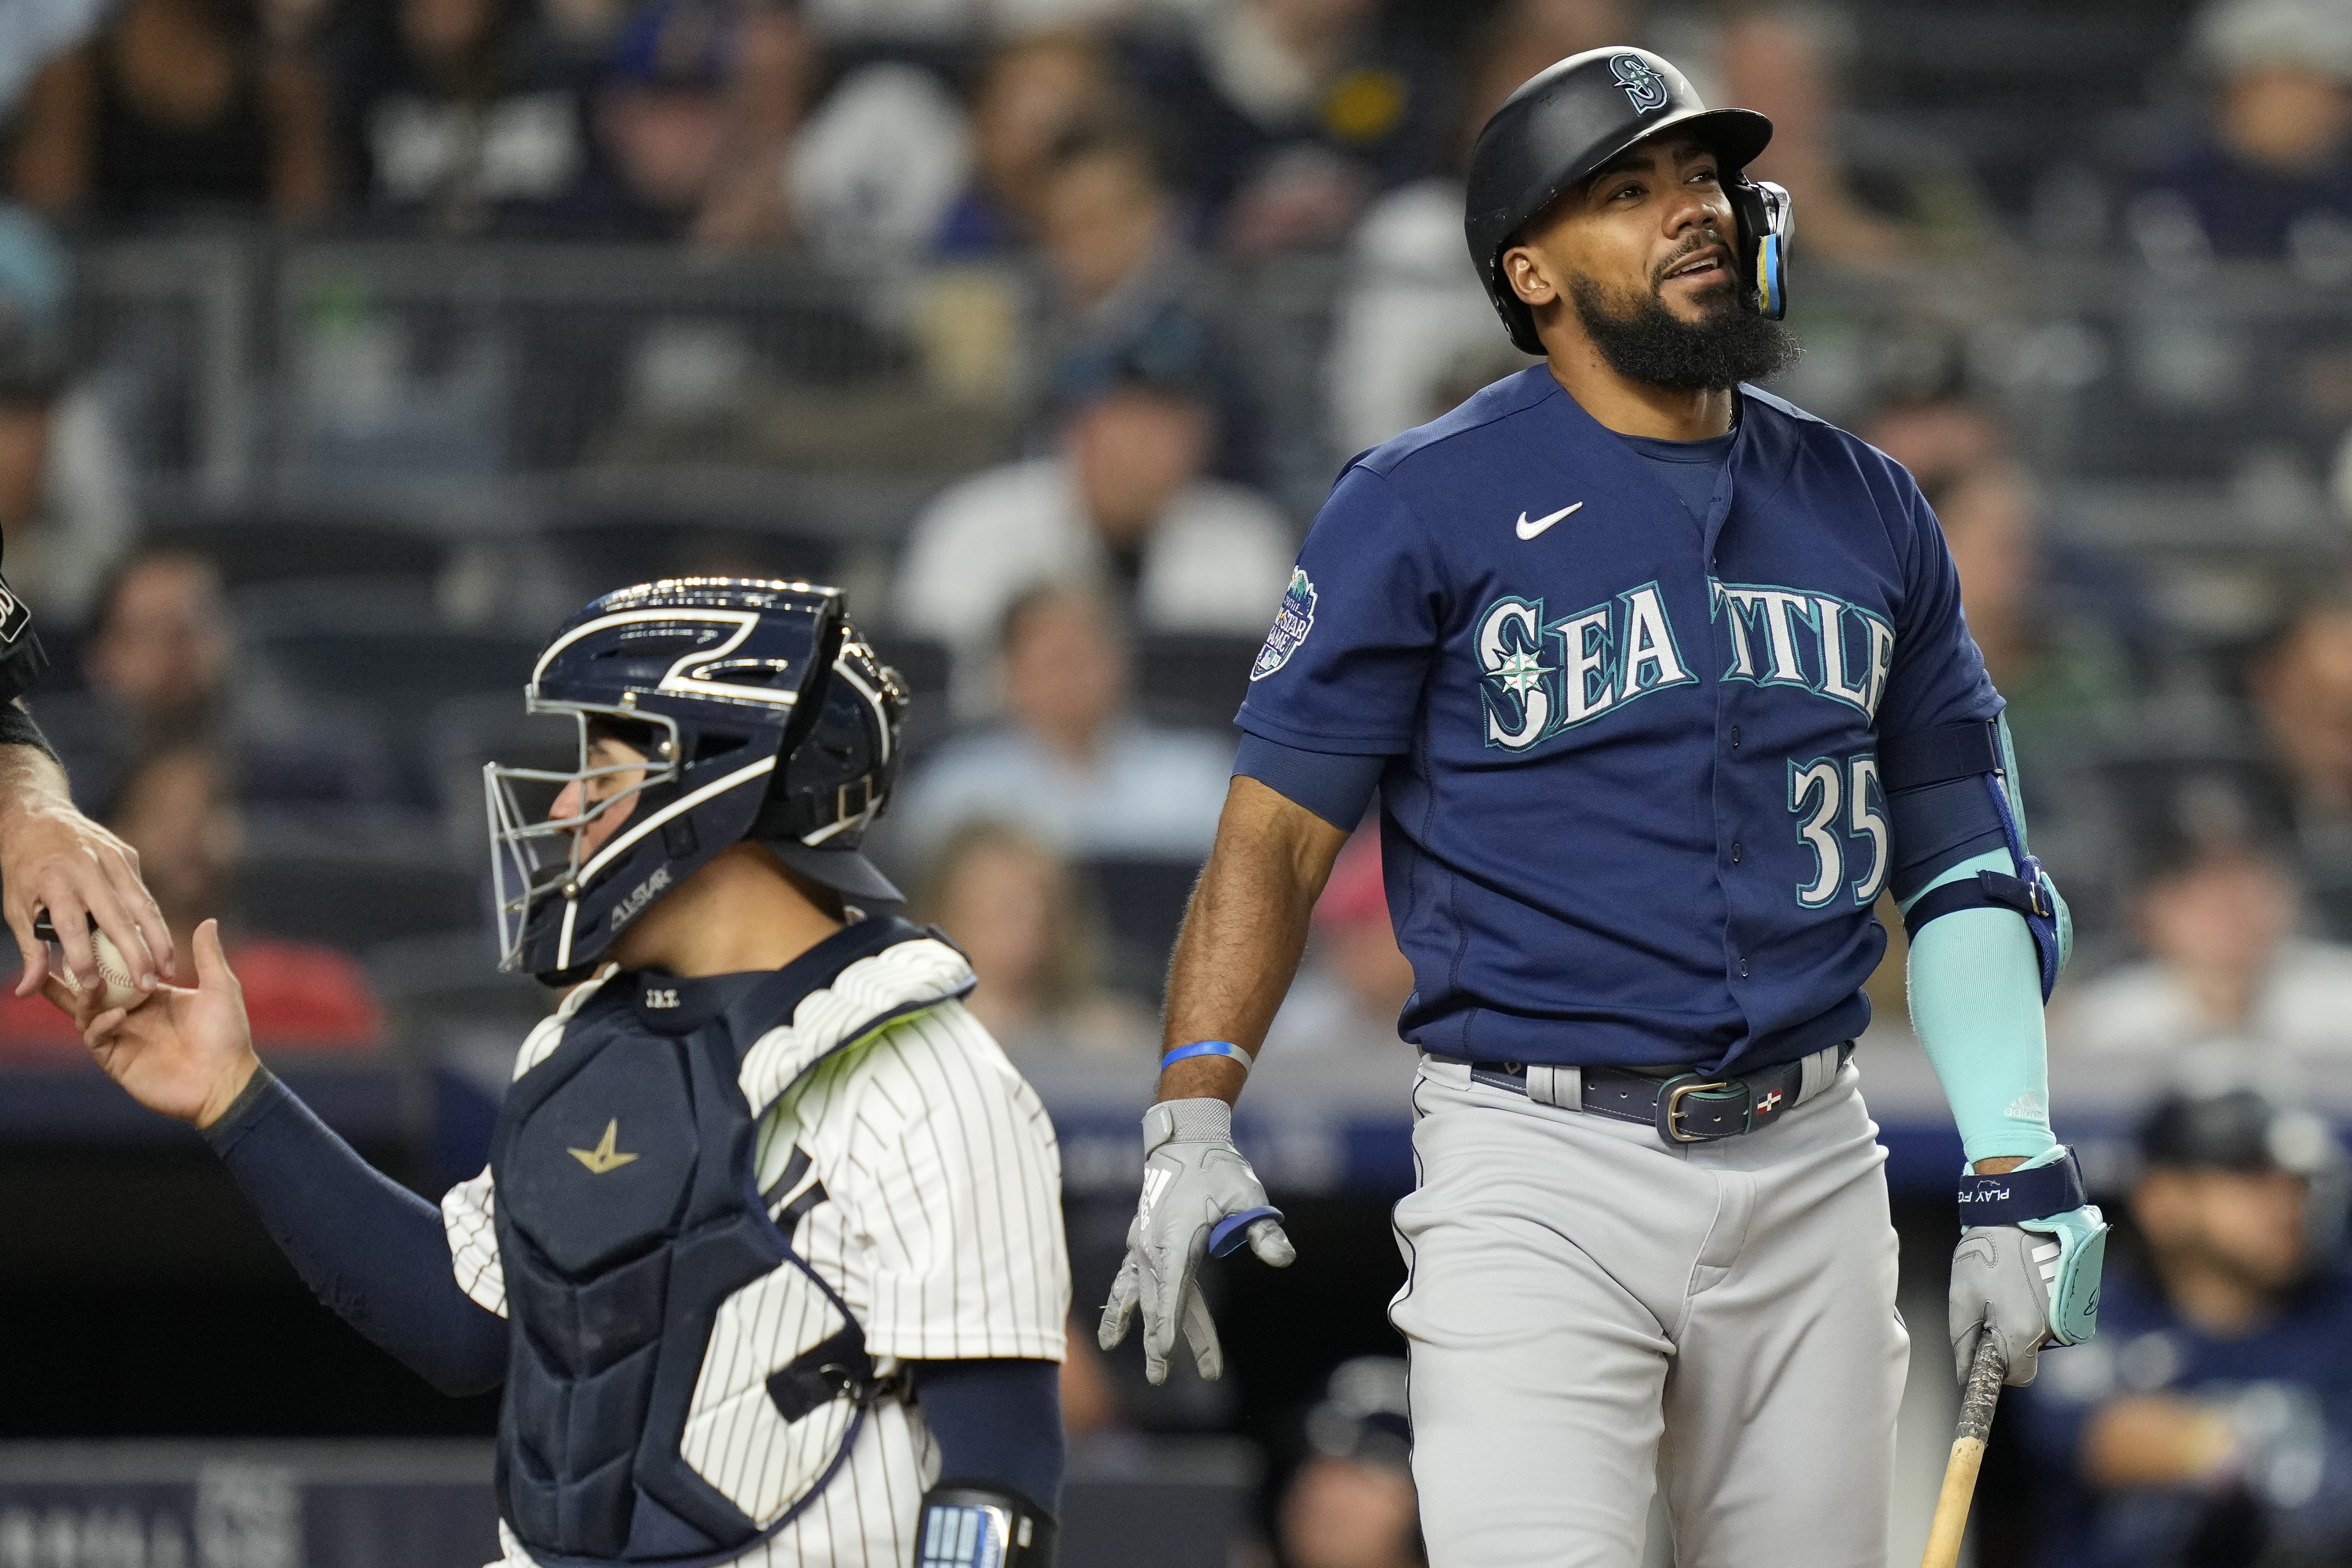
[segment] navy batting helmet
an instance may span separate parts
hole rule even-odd
[[[528,971],[554,984],[585,977],[620,932],[664,893],[735,842],[755,838],[786,865],[857,902],[898,901],[902,896],[859,852],[864,831],[886,804],[898,767],[904,688],[849,626],[837,589],[798,583],[698,577],[647,584],[601,596],[569,620],[541,656],[525,695],[530,712],[571,715],[578,727],[580,766],[569,773],[488,765],[485,770],[503,969]],[[644,738],[645,765],[592,767],[587,757],[593,723]],[[561,817],[546,808],[558,791],[602,775],[635,775],[631,783]],[[618,827],[592,851],[587,826],[616,814]]]
[[[1769,119],[1748,109],[1708,110],[1679,70],[1658,55],[1627,46],[1590,50],[1559,61],[1524,83],[1495,111],[1477,138],[1470,163],[1465,220],[1468,246],[1483,283],[1516,345],[1528,353],[1543,353],[1530,310],[1515,296],[1500,260],[1525,226],[1552,202],[1638,142],[1671,129],[1697,138],[1713,148],[1743,237],[1735,245],[1745,307],[1776,320],[1786,314],[1785,269],[1792,231],[1790,195],[1776,184],[1746,180],[1739,172],[1763,150],[1773,133]]]

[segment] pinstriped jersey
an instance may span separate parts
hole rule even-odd
[[[748,1104],[761,1108],[752,1176],[793,1252],[856,1318],[881,1375],[913,1359],[1062,1358],[1070,1290],[1060,1215],[1058,1149],[1042,1104],[956,997],[971,984],[969,966],[943,942],[902,942],[849,965],[744,1053],[740,1079]],[[828,1310],[820,1293],[793,1289],[797,1267],[744,1286],[719,1308],[680,1448],[691,1468],[754,1519],[773,1516],[808,1443],[767,1396],[766,1378],[825,1327],[802,1321]],[[910,1559],[921,1494],[937,1477],[939,1458],[919,1407],[889,1399],[871,1409],[838,1472],[776,1533],[733,1561],[748,1564],[902,1564]],[[495,1182],[488,1170],[443,1199],[457,1282],[479,1304],[505,1314],[507,1287],[498,1251]],[[518,1058],[517,1079],[555,1052],[568,1023],[610,975],[580,988],[528,1038]],[[520,1568],[531,1559],[509,1531],[507,1562]],[[625,1136],[604,1159],[626,1157]]]

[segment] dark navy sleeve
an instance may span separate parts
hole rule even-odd
[[[909,1368],[925,1421],[940,1447],[941,1479],[983,1483],[1011,1489],[1057,1516],[1066,1453],[1056,1363],[1037,1360],[994,1359],[991,1360],[914,1362]]]
[[[1425,677],[1437,650],[1444,602],[1433,537],[1380,476],[1359,464],[1344,474],[1309,531],[1269,637],[1252,670],[1250,689],[1235,721],[1245,732],[1307,751],[1391,756],[1412,749]]]
[[[2005,706],[1985,670],[1982,657],[1966,625],[1958,574],[1937,521],[1910,477],[1891,462],[1887,461],[1905,516],[1898,527],[1898,543],[1906,549],[1903,597],[1895,619],[1894,649],[1885,694],[1875,717],[1874,730],[1881,737],[1906,735],[1942,725],[1992,718]]]
[[[1237,751],[1233,773],[1256,779],[1282,795],[1348,833],[1361,822],[1388,760],[1385,756],[1310,751],[1246,733]]]
[[[274,1240],[317,1297],[363,1335],[448,1395],[483,1393],[504,1381],[509,1341],[507,1321],[469,1299],[456,1283],[440,1210],[374,1170],[265,1068],[235,1107],[204,1134]]]

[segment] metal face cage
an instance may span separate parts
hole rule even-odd
[[[677,723],[668,716],[615,705],[546,701],[531,697],[525,703],[531,714],[569,714],[576,724],[579,766],[570,772],[484,764],[484,779],[501,972],[513,972],[520,964],[526,931],[543,902],[559,896],[574,906],[590,880],[635,840],[636,833],[620,835],[591,855],[585,852],[586,828],[650,789],[679,780],[683,764]],[[590,767],[588,726],[592,717],[605,717],[661,731],[665,737],[643,763]],[[638,772],[640,780],[596,802],[586,799],[590,781]],[[572,784],[582,785],[582,809],[570,816],[555,816],[552,805]]]

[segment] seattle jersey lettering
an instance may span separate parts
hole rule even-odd
[[[1879,616],[1832,595],[1760,584],[1728,584],[1709,579],[1711,614],[1723,618],[1726,609],[1734,658],[1723,679],[1760,685],[1796,685],[1853,706],[1868,719],[1874,716],[1892,667],[1895,637],[1892,626]]]
[[[1477,653],[1483,673],[1486,744],[1508,750],[1524,751],[1556,734],[1654,691],[1696,681],[1681,656],[1655,581],[1573,615],[1547,622],[1542,600],[1505,597],[1487,606],[1478,619]]]

